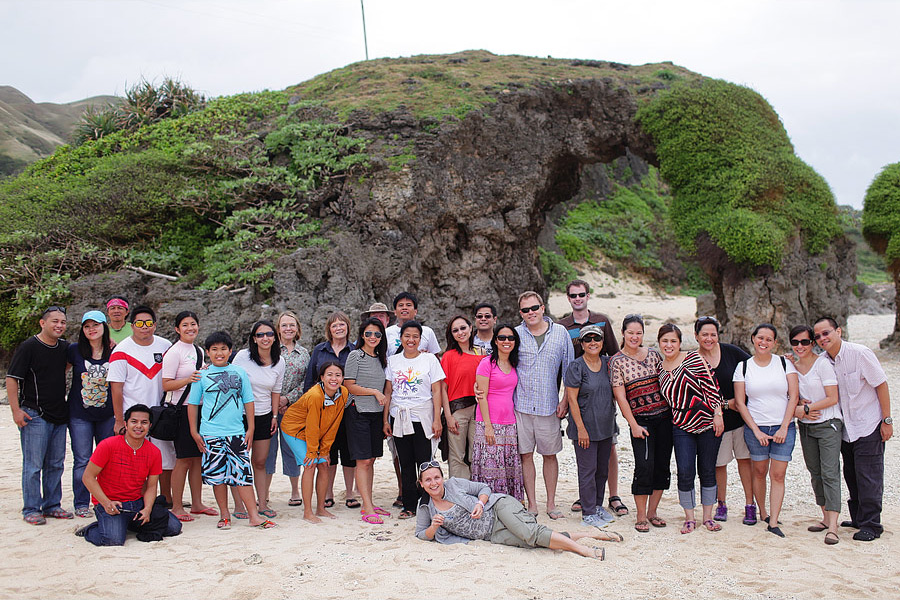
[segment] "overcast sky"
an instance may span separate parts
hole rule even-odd
[[[900,1],[890,0],[621,1],[507,1],[365,0],[369,57],[378,58],[484,49],[495,53],[605,60],[636,64],[668,60],[702,74],[750,86],[766,97],[779,113],[799,155],[827,179],[840,203],[861,207],[866,188],[885,164],[900,161],[900,84],[897,62],[900,57]],[[15,87],[36,101],[69,102],[100,94],[118,94],[143,76],[152,79],[171,74],[212,96],[284,87],[365,58],[359,0],[0,0],[0,83]]]

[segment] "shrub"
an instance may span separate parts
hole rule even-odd
[[[863,234],[875,251],[884,256],[888,267],[896,277],[900,270],[900,161],[886,166],[871,183],[864,198],[863,219]]]

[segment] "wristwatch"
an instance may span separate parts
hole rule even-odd
[[[890,425],[892,425],[893,421],[892,417],[888,416],[883,419],[883,423]]]
[[[810,411],[809,406],[810,405],[807,404],[803,405],[804,412],[807,416],[808,415]]]

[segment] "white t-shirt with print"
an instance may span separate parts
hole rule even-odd
[[[388,362],[385,372],[385,376],[392,386],[390,415],[397,419],[399,409],[407,408],[414,412],[412,420],[422,422],[417,413],[426,412],[433,412],[432,384],[445,378],[445,374],[437,358],[432,354],[423,352],[413,359],[406,358],[402,353],[388,356]]]
[[[162,396],[162,379],[161,370],[164,355],[171,345],[170,341],[154,335],[151,344],[147,346],[138,345],[131,336],[116,345],[111,355],[107,381],[123,383],[123,411],[136,404],[144,404],[149,407],[159,406]]]

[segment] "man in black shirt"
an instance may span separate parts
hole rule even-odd
[[[14,421],[19,428],[23,458],[23,470],[22,485],[24,504],[22,512],[25,521],[35,525],[46,524],[46,517],[72,519],[74,514],[61,508],[61,480],[64,467],[68,408],[66,397],[67,342],[62,339],[66,326],[65,307],[52,306],[45,310],[40,319],[41,332],[21,343],[14,354],[7,373],[6,384],[9,403]]]

